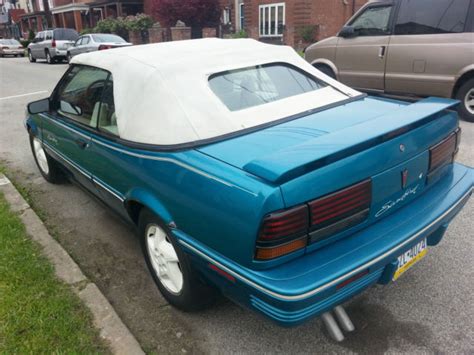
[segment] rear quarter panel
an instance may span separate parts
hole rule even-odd
[[[423,96],[434,96],[451,97],[455,81],[463,68],[473,64],[474,60],[474,33],[460,33],[455,34],[411,35],[395,35],[391,37],[387,58],[385,82],[385,91],[392,93],[405,93]]]
[[[123,196],[126,204],[130,201],[139,202],[151,209],[167,224],[174,222],[177,229],[211,249],[243,265],[252,265],[255,242],[262,217],[268,212],[284,208],[279,188],[267,185],[243,171],[194,150],[169,153],[144,151],[126,148],[122,145],[106,141],[98,137],[93,137],[91,148],[93,153],[99,157],[94,168],[94,176]]]

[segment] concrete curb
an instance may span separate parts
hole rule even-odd
[[[119,317],[111,305],[95,284],[89,281],[74,261],[56,240],[51,236],[42,222],[36,214],[30,207],[13,185],[4,175],[0,173],[0,190],[4,195],[12,211],[18,213],[25,226],[27,234],[35,241],[41,245],[43,253],[54,266],[56,275],[60,280],[69,285],[89,309],[93,315],[94,325],[100,330],[100,336],[108,342],[111,351],[115,354],[144,354],[138,342],[126,326]]]

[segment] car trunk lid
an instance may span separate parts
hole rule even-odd
[[[420,194],[426,186],[429,160],[429,148],[444,138],[457,127],[457,113],[446,111],[459,103],[454,100],[435,98],[424,99],[413,104],[381,98],[366,97],[366,98],[242,136],[199,148],[201,152],[239,168],[268,183],[280,186],[286,208],[314,200],[370,179],[372,196],[369,221],[390,214]],[[380,212],[389,201],[395,202],[389,209]],[[406,170],[406,182],[402,184],[402,173]]]
[[[323,166],[357,153],[406,133],[431,121],[442,111],[457,105],[457,101],[448,99],[432,98],[425,99],[413,104],[380,98],[367,98],[330,109],[242,136],[199,148],[201,152],[240,168],[271,183],[281,184]]]

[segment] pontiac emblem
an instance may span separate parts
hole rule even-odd
[[[402,180],[402,189],[405,189],[407,185],[408,175],[408,171],[406,168],[405,170],[401,172]]]
[[[399,148],[401,152],[404,152],[405,150],[405,146],[402,144],[400,144]]]

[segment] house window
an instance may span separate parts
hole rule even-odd
[[[244,3],[240,3],[239,6],[239,19],[240,29],[244,29],[244,17],[245,19],[244,12]]]
[[[261,5],[259,7],[259,33],[261,37],[278,37],[283,35],[283,30],[285,23],[285,3],[275,3],[277,4]]]

